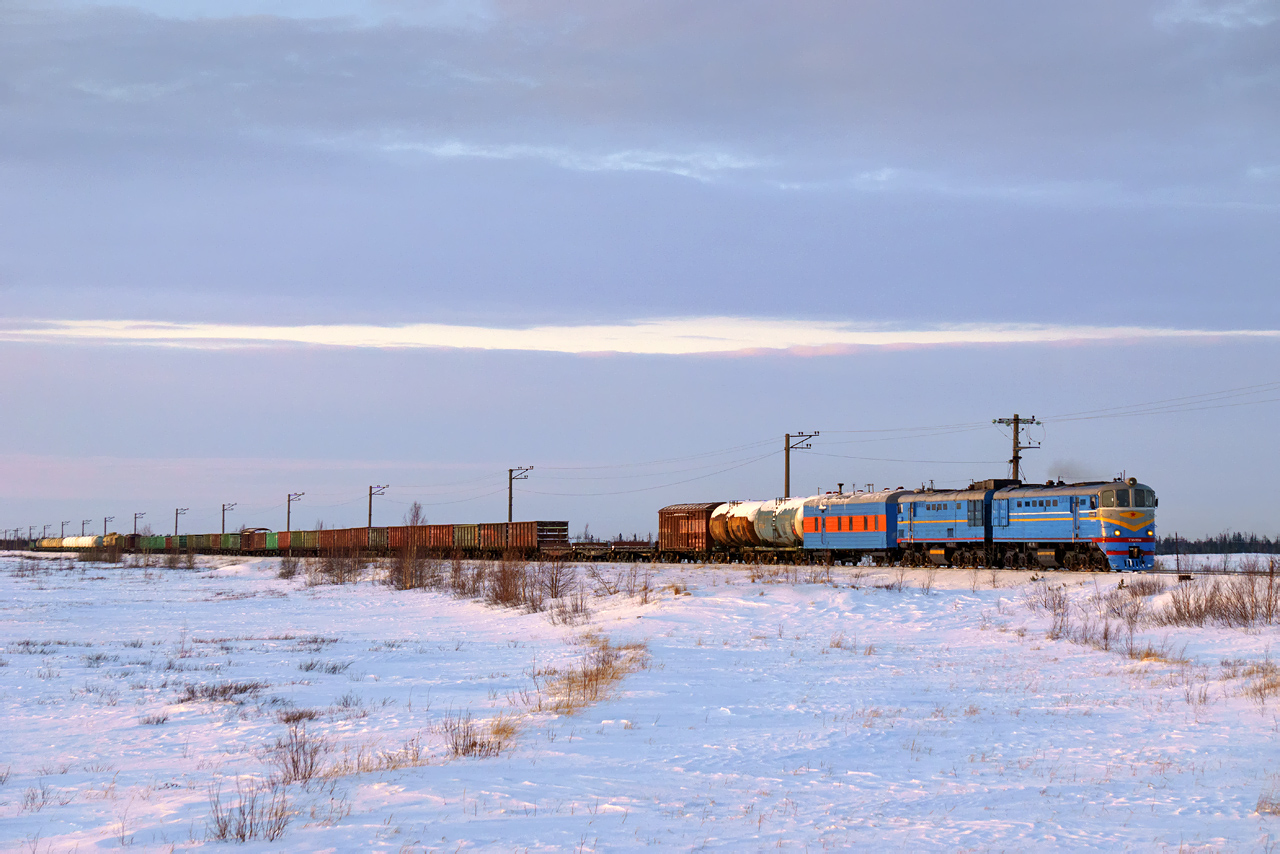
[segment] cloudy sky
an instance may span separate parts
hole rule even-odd
[[[1010,440],[991,418],[1036,414],[1028,478],[1137,476],[1159,491],[1162,530],[1202,536],[1228,527],[1277,534],[1277,506],[1245,484],[1280,480],[1275,446],[1280,378],[1280,2],[1263,0],[1119,2],[563,3],[324,0],[0,0],[0,352],[10,394],[0,429],[0,527],[95,520],[126,531],[137,511],[158,530],[171,530],[174,506],[190,507],[183,531],[217,530],[221,502],[238,503],[227,523],[283,527],[284,493],[304,490],[301,523],[362,524],[368,484],[391,483],[374,522],[393,523],[416,498],[434,522],[503,519],[507,467],[536,466],[515,497],[517,517],[560,518],[605,534],[651,531],[662,503],[781,495],[783,432],[821,430],[811,449],[793,456],[793,493],[851,485],[953,485],[1005,473]]]

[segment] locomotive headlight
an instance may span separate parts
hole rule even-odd
[[[1153,536],[1153,532],[1152,530],[1148,530],[1146,533],[1147,536]]]
[[[1120,536],[1121,532],[1118,528],[1114,530],[1114,535],[1116,536]]]

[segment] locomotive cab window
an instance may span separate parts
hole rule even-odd
[[[1128,489],[1116,490],[1116,506],[1121,507],[1130,507],[1130,492]]]
[[[1110,490],[1101,492],[1101,506],[1105,508],[1115,506],[1115,492]]]

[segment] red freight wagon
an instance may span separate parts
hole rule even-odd
[[[418,526],[396,526],[387,528],[387,542],[390,549],[399,551],[410,547],[417,551],[447,551],[453,548],[453,525],[420,525]]]
[[[675,552],[705,552],[710,550],[712,539],[710,535],[710,523],[712,512],[724,502],[685,504],[672,505],[659,510],[659,550]]]

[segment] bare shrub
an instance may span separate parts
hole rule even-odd
[[[931,594],[935,585],[938,571],[936,567],[931,567],[926,570],[923,580],[920,585],[921,591],[927,595]]]
[[[594,594],[598,597],[603,598],[619,594],[621,578],[611,576],[597,565],[592,565],[587,570],[587,578],[591,581]]]
[[[283,579],[292,579],[298,574],[299,564],[299,559],[291,555],[281,558],[278,569],[277,577]]]
[[[318,659],[312,659],[299,663],[298,669],[304,672],[308,672],[319,671],[327,674],[334,675],[340,674],[346,671],[351,666],[351,662],[324,662]]]
[[[320,717],[320,712],[314,709],[291,709],[277,713],[277,719],[282,723],[288,724],[317,719]]]
[[[540,564],[538,570],[538,578],[541,583],[543,592],[548,599],[559,599],[569,594],[571,590],[577,587],[578,576],[576,567],[570,565],[562,559],[557,559]]]
[[[140,719],[140,723],[144,725],[160,725],[166,723],[170,717],[165,713],[158,713],[156,714],[142,716]]]
[[[486,757],[498,755],[504,745],[504,741],[494,737],[492,733],[486,734],[472,716],[469,710],[455,713],[451,709],[439,727],[450,754],[453,758],[468,757]]]
[[[1152,615],[1152,621],[1161,626],[1198,626],[1212,625],[1246,628],[1259,624],[1272,625],[1280,615],[1280,588],[1274,571],[1264,575],[1236,576],[1224,578],[1203,578],[1179,585],[1170,592],[1166,606]]]
[[[358,551],[342,551],[336,550],[327,553],[309,567],[312,571],[308,573],[307,585],[358,583],[368,563]]]
[[[210,840],[246,842],[257,839],[276,841],[284,834],[291,818],[284,786],[276,781],[244,785],[237,778],[237,797],[236,802],[223,806],[220,783],[211,785],[209,790],[210,814],[207,824],[207,836]]]
[[[526,572],[524,561],[504,559],[498,562],[490,579],[486,597],[490,604],[512,607],[520,605],[523,599]]]
[[[832,580],[831,566],[824,564],[813,564],[808,566],[806,576],[806,583],[813,584],[830,584]]]
[[[1153,576],[1135,578],[1126,585],[1125,589],[1131,597],[1148,597],[1162,593],[1168,588],[1165,579]]]
[[[177,697],[177,702],[182,703],[198,700],[219,701],[240,701],[236,699],[242,695],[254,695],[269,687],[269,683],[261,681],[228,681],[224,682],[201,685],[186,684],[183,688],[183,692]]]
[[[589,621],[591,612],[586,591],[579,586],[575,586],[570,592],[554,601],[550,609],[550,623],[565,625],[576,625]]]
[[[886,585],[886,589],[893,591],[902,591],[905,586],[905,579],[907,571],[907,567],[899,565],[894,568],[892,575],[892,580]]]
[[[304,722],[297,721],[289,724],[287,733],[283,736],[279,737],[269,751],[270,764],[278,771],[280,781],[286,785],[295,782],[307,783],[320,772],[322,757],[329,752],[330,748],[328,741],[322,737],[308,731]]]

